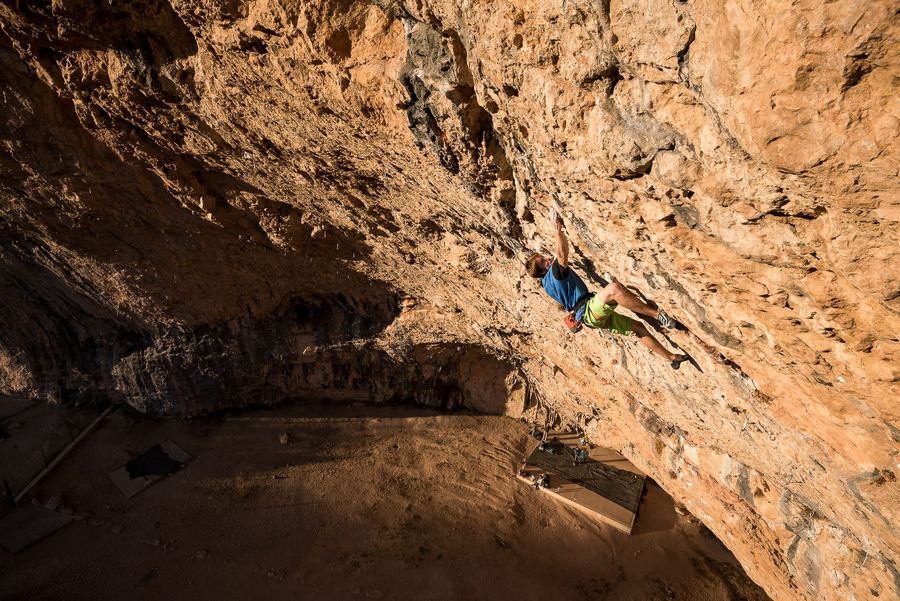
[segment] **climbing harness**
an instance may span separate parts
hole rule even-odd
[[[595,294],[589,292],[580,298],[575,304],[571,312],[567,313],[564,319],[564,322],[569,331],[574,334],[579,332],[583,328],[583,324],[581,320],[576,319],[577,314],[581,308],[583,308],[594,295]]]

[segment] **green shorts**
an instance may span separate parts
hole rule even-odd
[[[615,312],[616,303],[614,302],[610,305],[603,303],[598,296],[596,295],[590,299],[586,305],[582,321],[587,328],[598,329],[607,329],[626,336],[632,334],[632,320],[628,317]]]

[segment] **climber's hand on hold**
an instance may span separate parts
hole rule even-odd
[[[561,216],[555,208],[551,208],[549,216],[550,221],[552,222],[556,230],[560,230],[563,226],[563,221]]]
[[[554,224],[556,232],[556,256],[559,267],[564,268],[568,266],[568,256],[569,252],[568,243],[563,230],[563,220],[555,208],[550,210],[549,219]]]

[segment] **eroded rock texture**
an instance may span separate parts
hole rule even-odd
[[[755,579],[776,598],[893,598],[900,584],[898,458],[898,310],[898,16],[895,2],[520,1],[384,0],[380,2],[263,0],[106,2],[56,0],[0,4],[2,238],[0,242],[0,393],[73,401],[108,398],[150,413],[180,415],[306,396],[416,401],[519,414],[542,406],[627,454],[721,537]],[[604,271],[673,313],[688,328],[665,339],[692,354],[698,365],[675,372],[632,340],[594,332],[568,335],[558,312],[520,266],[529,251],[551,247],[548,207],[563,209],[577,268],[595,290]]]

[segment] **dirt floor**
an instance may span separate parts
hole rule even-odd
[[[759,600],[768,599],[745,575],[730,553],[699,522],[676,513],[672,500],[650,480],[632,536],[625,535],[521,483],[513,476],[527,450],[535,444],[526,425],[508,418],[439,413],[411,407],[295,405],[184,422],[151,420],[120,410],[111,414],[34,492],[37,499],[74,512],[79,519],[16,555],[0,550],[0,599],[84,600],[121,599],[368,599],[453,600],[502,599],[525,601],[610,599]],[[39,406],[2,421],[9,437],[0,440],[0,464],[9,474],[33,455],[42,437],[59,429],[76,431],[97,413]],[[106,474],[158,441],[173,440],[194,457],[186,468],[127,500]]]

